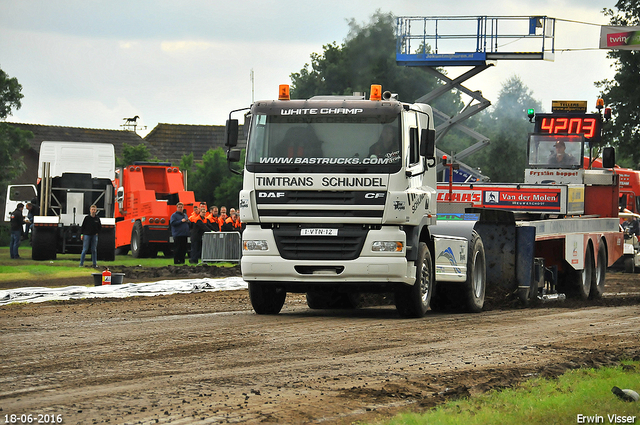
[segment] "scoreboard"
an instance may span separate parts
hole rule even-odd
[[[599,143],[601,139],[602,117],[598,114],[555,113],[537,113],[535,116],[535,127],[534,132],[544,134],[557,134],[561,135],[574,134],[583,134],[585,138],[591,145]]]

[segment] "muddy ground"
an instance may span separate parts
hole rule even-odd
[[[114,424],[160,423],[187,424],[225,423],[296,424],[315,423],[344,424],[387,417],[400,410],[424,410],[453,398],[511,386],[533,376],[555,376],[571,368],[617,364],[621,358],[640,358],[640,275],[608,273],[605,299],[593,301],[539,304],[525,309],[510,304],[477,314],[429,314],[423,319],[401,319],[391,305],[354,310],[308,310],[303,296],[290,293],[280,316],[258,316],[252,312],[246,290],[118,299],[99,299],[31,304],[0,306],[0,415],[60,415],[65,424],[109,423]],[[166,267],[158,277],[159,271],[125,270],[125,282],[236,273],[238,268],[222,270]],[[575,417],[558,419],[560,423],[575,423]],[[61,282],[40,282],[45,285],[59,286]]]

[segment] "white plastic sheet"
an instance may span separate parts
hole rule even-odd
[[[124,298],[132,296],[146,296],[165,295],[179,293],[194,293],[206,291],[217,291],[243,289],[247,289],[247,284],[240,276],[220,279],[205,278],[201,279],[167,280],[145,283],[133,283],[118,285],[92,286],[73,286],[61,288],[27,287],[0,291],[0,306],[17,302],[41,302],[59,300],[68,300],[90,298]]]

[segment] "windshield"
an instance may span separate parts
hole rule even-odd
[[[539,168],[580,168],[582,164],[584,137],[581,135],[549,135],[531,134],[529,141],[529,166]]]
[[[399,170],[401,164],[399,115],[338,116],[334,115],[311,116],[307,115],[277,115],[255,114],[252,118],[246,163],[249,171],[273,171],[274,164],[279,169],[297,171],[301,169],[316,172],[327,169],[343,172],[363,172],[363,165],[370,172],[393,172]]]

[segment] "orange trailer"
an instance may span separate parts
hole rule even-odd
[[[116,191],[116,206],[115,210],[116,228],[116,250],[118,254],[125,254],[130,249],[133,257],[139,258],[155,256],[159,250],[166,256],[172,256],[172,243],[171,230],[169,226],[170,217],[176,210],[176,203],[181,202],[185,205],[185,209],[191,211],[196,202],[193,191],[186,191],[183,174],[177,167],[173,167],[170,163],[135,163],[129,166],[116,170],[116,177],[113,185]]]

